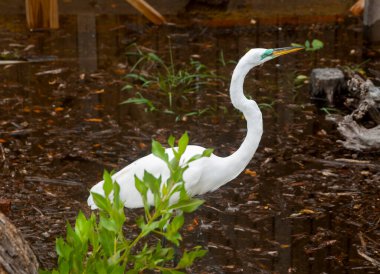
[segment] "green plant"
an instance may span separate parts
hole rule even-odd
[[[199,61],[191,59],[189,63],[181,66],[174,65],[172,49],[169,50],[170,63],[166,64],[161,58],[154,53],[145,51],[136,46],[137,51],[133,53],[128,53],[128,56],[138,57],[128,73],[125,77],[126,83],[122,90],[136,90],[134,97],[124,101],[120,104],[144,104],[148,107],[146,111],[158,111],[179,116],[189,113],[197,112],[201,114],[201,111],[195,110],[193,108],[195,100],[193,95],[201,91],[205,88],[221,78],[217,76]],[[189,105],[192,109],[188,110]]]
[[[309,77],[305,75],[301,74],[299,74],[299,76],[298,74],[294,80],[294,84],[295,88],[299,88],[303,86],[304,84],[308,83]]]
[[[187,194],[184,186],[183,175],[189,163],[203,157],[209,157],[212,151],[207,149],[202,155],[195,156],[185,163],[180,165],[181,158],[188,144],[188,137],[186,133],[178,140],[178,148],[174,148],[175,141],[172,135],[168,141],[174,155],[173,159],[170,159],[164,148],[156,141],[152,141],[152,153],[166,163],[170,171],[170,178],[165,182],[145,171],[143,178],[135,178],[135,185],[142,197],[144,205],[144,214],[137,219],[136,223],[140,231],[137,236],[132,239],[127,238],[123,230],[123,226],[127,219],[124,212],[124,205],[119,196],[120,188],[118,184],[112,180],[111,175],[105,171],[103,188],[105,193],[105,197],[96,193],[92,193],[95,202],[99,209],[98,218],[93,212],[88,219],[80,211],[73,229],[68,223],[66,239],[58,238],[56,242],[56,249],[58,256],[58,269],[51,271],[40,271],[40,273],[110,273],[114,274],[129,273],[142,273],[146,270],[160,271],[165,274],[179,274],[184,269],[192,265],[195,260],[205,255],[207,251],[198,246],[190,250],[185,250],[177,264],[173,266],[174,247],[163,247],[162,237],[178,247],[182,238],[179,232],[184,223],[184,213],[193,212],[202,204],[204,200],[190,198]],[[149,193],[154,196],[154,205],[150,207],[147,197]]]
[[[290,44],[293,46],[297,46],[304,47],[305,49],[305,51],[316,51],[322,49],[324,47],[324,43],[321,41],[317,39],[313,39],[311,42],[308,40],[305,41],[304,45],[295,43]]]
[[[330,115],[336,113],[340,113],[342,112],[338,109],[331,107],[323,107],[319,109],[327,115]]]

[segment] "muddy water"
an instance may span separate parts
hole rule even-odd
[[[362,232],[372,239],[378,236],[378,186],[379,173],[366,167],[324,165],[316,160],[341,158],[365,160],[376,162],[378,154],[358,154],[343,149],[336,141],[339,137],[333,125],[324,120],[324,113],[309,98],[307,85],[295,89],[293,81],[298,74],[308,75],[313,67],[360,64],[368,58],[363,55],[363,40],[359,23],[351,20],[340,20],[332,24],[294,25],[265,25],[257,24],[232,28],[211,28],[200,25],[192,26],[145,27],[137,21],[132,23],[121,16],[84,17],[78,20],[72,15],[62,19],[62,27],[59,31],[29,33],[23,28],[23,18],[2,18],[0,47],[24,56],[57,56],[57,61],[28,63],[1,67],[0,82],[1,111],[0,116],[1,134],[0,197],[10,199],[12,204],[9,216],[23,232],[35,251],[43,267],[52,267],[55,261],[54,238],[63,234],[65,220],[73,221],[79,209],[89,212],[85,202],[91,185],[98,181],[104,168],[117,169],[148,153],[151,137],[163,142],[171,134],[179,135],[188,129],[192,143],[214,148],[218,155],[225,156],[237,149],[245,134],[245,123],[240,114],[231,107],[227,93],[228,83],[218,85],[199,96],[199,106],[211,105],[214,111],[174,123],[175,117],[161,113],[147,113],[140,107],[118,104],[131,95],[120,90],[123,85],[122,76],[127,72],[125,52],[128,45],[135,41],[140,45],[155,50],[159,55],[168,57],[170,37],[175,62],[187,62],[191,54],[222,76],[228,79],[234,66],[230,61],[236,61],[248,48],[259,47],[271,48],[287,46],[292,42],[302,43],[307,39],[318,38],[326,44],[322,51],[283,57],[252,71],[247,78],[245,86],[246,94],[261,103],[271,104],[272,108],[263,108],[265,132],[259,149],[248,167],[249,171],[219,190],[204,196],[206,203],[195,215],[189,216],[185,234],[184,246],[198,244],[208,247],[209,254],[192,269],[191,273],[376,273],[376,269],[356,253],[360,242],[357,233]],[[379,63],[372,62],[366,66],[379,70]],[[227,65],[222,65],[221,52]]]

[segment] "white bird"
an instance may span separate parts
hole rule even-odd
[[[230,87],[230,96],[233,106],[242,112],[247,122],[247,134],[245,139],[238,150],[228,157],[220,157],[213,154],[209,157],[204,157],[190,163],[188,168],[183,175],[186,190],[190,196],[203,194],[210,191],[214,191],[235,178],[243,171],[253,157],[258,147],[263,131],[263,125],[262,114],[256,102],[248,99],[244,96],[243,87],[245,77],[252,68],[281,55],[297,51],[304,48],[300,47],[285,47],[287,48],[267,49],[258,48],[249,50],[239,61],[233,72]],[[136,188],[134,177],[143,178],[144,170],[157,177],[161,176],[162,182],[166,182],[170,174],[165,162],[152,154],[146,156],[135,161],[113,175],[112,177],[120,186],[120,197],[127,208],[136,208],[143,207],[143,202],[139,192]],[[189,145],[186,150],[181,161],[185,162],[195,155],[201,154],[206,149],[200,146]],[[103,185],[103,180],[91,188],[90,192],[95,192],[104,196]],[[88,205],[93,209],[97,208],[94,202],[92,195],[88,199]],[[170,160],[173,156],[172,149],[170,148],[165,150],[168,155]],[[153,196],[148,194],[148,202],[153,205]]]

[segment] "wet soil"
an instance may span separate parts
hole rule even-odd
[[[120,90],[124,83],[122,78],[129,68],[125,52],[128,45],[133,42],[156,51],[161,56],[168,56],[169,48],[167,36],[170,35],[174,58],[178,63],[186,61],[193,55],[228,80],[231,74],[234,64],[221,65],[220,58],[222,52],[225,60],[237,60],[248,48],[259,47],[268,48],[286,46],[293,42],[302,43],[307,39],[318,38],[326,44],[322,51],[282,57],[251,72],[247,78],[245,87],[247,95],[262,103],[272,104],[272,108],[263,108],[265,132],[260,147],[244,174],[217,191],[204,195],[205,205],[188,219],[184,232],[184,247],[197,243],[209,249],[208,255],[191,269],[189,273],[377,273],[379,269],[363,254],[379,262],[380,182],[379,152],[361,153],[345,150],[337,141],[340,137],[333,124],[324,120],[323,105],[310,101],[308,84],[296,89],[293,82],[297,74],[309,74],[313,67],[356,65],[367,60],[360,22],[353,20],[339,20],[331,24],[265,25],[258,24],[233,28],[211,28],[200,25],[186,26],[146,27],[138,23],[131,24],[122,16],[97,16],[96,44],[88,44],[83,47],[95,47],[96,59],[87,58],[82,45],[77,42],[77,27],[75,17],[66,16],[61,23],[62,28],[58,31],[29,33],[25,28],[23,19],[19,17],[1,19],[0,48],[27,56],[58,56],[57,61],[1,66],[0,85],[0,199],[10,201],[10,208],[7,214],[31,245],[43,268],[52,268],[57,260],[54,250],[56,236],[64,235],[66,221],[73,222],[79,210],[89,213],[86,203],[89,188],[100,179],[103,169],[117,169],[150,152],[150,139],[154,138],[163,143],[171,133],[177,136],[188,130],[192,143],[215,148],[215,154],[226,156],[236,150],[245,136],[245,123],[240,114],[232,108],[228,96],[228,82],[219,84],[212,89],[198,92],[196,107],[213,106],[214,111],[175,122],[175,117],[160,112],[150,113],[144,111],[144,107],[118,104],[132,95]],[[380,70],[380,60],[373,57],[370,62],[365,63],[364,69]],[[132,220],[139,212],[127,210]]]

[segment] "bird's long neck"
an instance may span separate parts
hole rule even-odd
[[[247,122],[247,133],[246,137],[238,150],[231,155],[223,159],[223,165],[228,174],[226,179],[231,180],[239,175],[249,163],[257,149],[260,141],[263,130],[263,124],[261,111],[255,101],[249,100],[244,96],[243,87],[245,77],[253,65],[244,62],[244,57],[238,64],[235,69],[232,76],[230,88],[230,95],[233,106],[242,112]]]

